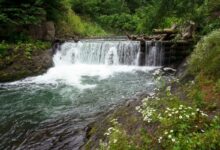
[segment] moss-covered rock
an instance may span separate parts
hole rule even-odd
[[[49,49],[49,45],[45,46],[40,45],[28,44],[24,43],[26,44],[22,44],[10,45],[8,49],[5,50],[5,54],[0,56],[0,82],[6,82],[18,80],[29,76],[33,76],[41,74],[47,71],[47,69],[51,67],[53,65],[52,62],[52,50]]]

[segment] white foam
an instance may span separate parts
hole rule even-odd
[[[99,80],[107,79],[108,78],[115,75],[117,73],[123,73],[121,72],[128,73],[134,73],[137,71],[147,71],[155,69],[154,67],[148,67],[128,66],[117,66],[99,65],[95,65],[75,64],[71,64],[73,65],[68,65],[56,66],[48,70],[48,72],[42,75],[36,77],[26,78],[26,79],[10,83],[7,84],[9,85],[24,84],[52,84],[57,85],[55,84],[63,83],[67,85],[73,86],[80,89],[94,88],[97,85],[83,84],[82,82],[82,78],[83,76],[94,77],[98,77]]]
[[[72,64],[74,65],[69,65],[57,66],[53,68],[52,68],[45,74],[41,76],[36,77],[33,81],[36,83],[51,83],[62,82],[66,84],[74,86],[81,89],[90,88],[92,88],[96,86],[94,85],[83,85],[81,82],[82,77],[85,76],[92,77],[96,77],[100,80],[106,79],[118,73],[124,72],[135,73],[135,71],[148,71],[153,69],[155,69],[151,67],[147,67],[127,66],[118,66],[98,65],[94,65],[76,64]]]
[[[89,53],[89,57],[99,58],[88,50],[83,53],[80,51],[84,48],[82,42],[74,43],[69,42],[62,45],[61,50],[56,53],[53,58],[54,67],[49,69],[45,74],[35,77],[26,78],[26,79],[10,83],[7,83],[7,85],[28,84],[52,84],[56,85],[61,83],[72,86],[81,89],[93,88],[97,86],[94,84],[86,84],[82,83],[83,76],[94,77],[98,77],[99,81],[105,79],[115,75],[117,73],[124,72],[131,73],[135,73],[135,71],[148,71],[156,68],[154,67],[146,67],[119,65],[118,59],[119,60],[116,47],[106,46],[111,49],[105,51],[101,49],[99,53],[100,57],[106,57],[104,62],[101,61],[100,64],[88,64],[87,61],[83,62],[79,61],[83,57]],[[93,43],[95,46],[95,48],[100,46],[100,44]],[[124,42],[125,46],[129,45],[129,42]],[[109,62],[113,61],[109,66]],[[108,45],[109,43],[105,43],[105,45]],[[111,46],[114,43],[110,43]]]

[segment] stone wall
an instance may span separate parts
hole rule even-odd
[[[181,40],[183,41],[152,41],[152,45],[157,45],[155,44],[159,42],[163,46],[164,52],[164,57],[163,61],[162,66],[168,67],[172,67],[174,68],[178,67],[187,56],[189,56],[192,51],[193,47],[193,42],[191,41],[187,41]],[[141,49],[140,58],[138,64],[141,66],[147,65],[145,63],[146,58],[145,58],[147,51],[146,53],[146,49],[147,45],[146,44],[145,45],[146,41],[141,40]]]
[[[185,60],[187,56],[189,56],[193,49],[193,42],[187,41],[178,41],[174,42],[170,41],[163,41],[162,43],[164,46],[164,66],[168,66],[176,68],[178,66]]]

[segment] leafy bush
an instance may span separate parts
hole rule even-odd
[[[204,73],[207,75],[218,78],[220,75],[220,62],[219,64],[220,56],[220,30],[215,30],[217,31],[214,31],[205,37],[197,44],[195,49],[189,60],[189,69],[193,74]]]
[[[98,18],[100,23],[102,26],[106,26],[105,28],[109,30],[114,30],[120,32],[126,32],[124,31],[131,32],[135,32],[137,27],[140,20],[137,16],[132,15],[124,13],[120,14],[108,15],[103,15]]]

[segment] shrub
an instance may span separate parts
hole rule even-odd
[[[189,60],[189,68],[190,72],[196,75],[203,72],[204,73],[213,77],[219,77],[220,75],[220,62],[219,64],[220,56],[220,30],[215,30],[217,31],[214,31],[210,34],[204,37],[196,46],[196,47]]]

